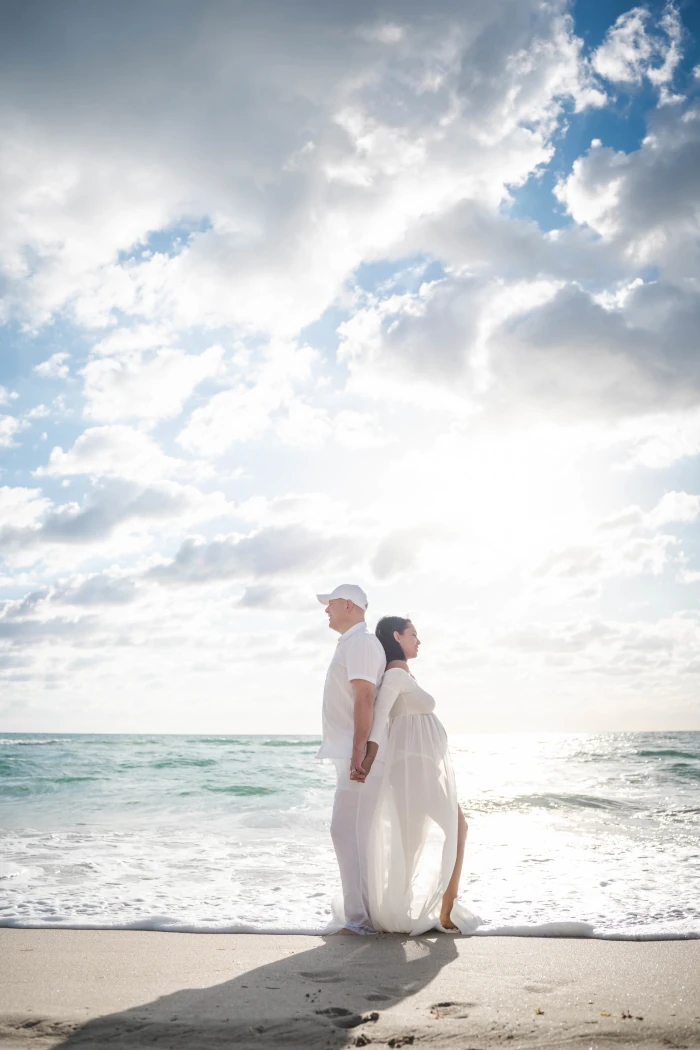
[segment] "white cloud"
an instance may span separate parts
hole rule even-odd
[[[31,331],[52,320],[71,356],[55,353],[29,379],[81,377],[47,408],[17,378],[24,408],[10,429],[51,414],[49,447],[34,427],[13,463],[46,487],[0,488],[0,545],[8,563],[1,582],[19,597],[0,604],[0,691],[18,704],[54,695],[54,717],[98,727],[106,709],[124,728],[191,727],[194,669],[208,670],[207,703],[229,729],[231,688],[248,697],[251,721],[262,711],[281,728],[317,730],[319,712],[308,682],[321,681],[332,641],[313,593],[347,578],[369,588],[371,610],[415,612],[424,641],[425,667],[453,725],[471,729],[453,681],[466,675],[485,712],[539,711],[542,728],[590,717],[593,728],[634,705],[680,725],[695,703],[698,630],[694,536],[700,517],[689,458],[700,453],[698,334],[700,114],[676,95],[681,36],[674,7],[658,23],[637,10],[620,19],[589,63],[564,2],[449,0],[365,6],[274,0],[268,8],[177,5],[163,35],[137,0],[79,11],[70,2],[59,11],[49,5],[19,33],[11,21],[0,43],[4,90],[0,102],[0,317]],[[555,191],[572,220],[549,232],[515,213],[547,197],[573,111],[607,104],[606,90],[652,83],[659,100],[640,148],[623,153],[612,121],[590,126],[591,147]],[[259,666],[274,658],[286,695],[265,694]]]
[[[700,399],[700,372],[694,366],[693,350],[698,310],[696,297],[671,287],[641,285],[632,289],[619,306],[603,307],[577,285],[547,281],[510,283],[452,276],[422,287],[416,295],[394,296],[360,310],[340,328],[342,354],[350,360],[352,387],[368,396],[403,400],[408,379],[409,395],[424,408],[431,406],[429,387],[443,389],[437,405],[444,411],[494,416],[508,426],[539,420],[543,409],[549,418],[573,423],[588,419],[613,420],[657,411],[672,404],[686,410]]]
[[[195,235],[176,259],[152,258],[130,270],[135,295],[126,307],[147,316],[154,302],[166,300],[180,323],[235,323],[289,337],[319,316],[338,294],[345,279],[362,260],[387,254],[421,216],[440,213],[462,198],[474,198],[496,208],[508,195],[507,185],[518,185],[551,156],[550,138],[561,116],[563,99],[572,98],[577,109],[603,104],[605,95],[593,85],[567,19],[536,16],[535,34],[518,18],[485,47],[465,42],[459,27],[430,42],[437,54],[426,53],[426,42],[417,31],[405,34],[401,79],[389,68],[378,74],[387,78],[390,110],[379,104],[380,88],[348,94],[342,105],[328,111],[316,141],[304,143],[290,169],[307,181],[274,235],[222,212],[205,233]],[[411,58],[418,70],[411,78],[406,74]],[[267,206],[275,213],[278,202],[270,199]],[[395,118],[399,112],[405,114],[405,125]],[[230,286],[236,286],[237,296],[227,295]]]
[[[4,447],[8,448],[16,445],[14,438],[26,425],[23,421],[12,416],[4,414],[0,414],[0,447]]]
[[[30,409],[26,414],[25,419],[30,420],[46,418],[51,415],[51,411],[49,407],[44,404],[39,404]]]
[[[276,4],[273,21],[254,11],[243,24],[232,9],[222,9],[194,25],[187,10],[180,8],[167,37],[159,36],[136,5],[129,6],[134,32],[127,41],[101,8],[80,19],[85,33],[69,36],[47,91],[44,33],[50,14],[22,40],[25,70],[30,70],[38,91],[29,96],[8,65],[5,99],[6,164],[0,170],[3,193],[4,269],[12,287],[6,303],[37,323],[69,305],[82,325],[105,324],[118,312],[188,325],[232,323],[289,336],[320,315],[361,260],[384,255],[421,214],[439,213],[464,196],[497,204],[552,154],[551,138],[569,101],[578,109],[604,103],[568,17],[535,1],[455,4],[450,0],[437,0],[427,21],[419,4],[410,0],[396,22],[335,5],[320,18],[315,3]],[[151,232],[171,229],[175,252],[150,250],[124,262],[118,255],[144,243]],[[183,48],[196,32],[199,58],[182,61]],[[99,150],[95,150],[93,107],[102,113]],[[91,30],[102,43],[87,53],[82,42]],[[15,121],[11,99],[22,98],[23,121]],[[174,122],[169,118],[177,98],[187,99]],[[114,90],[129,68],[129,90]],[[73,95],[91,102],[78,112]],[[263,52],[268,60],[255,64],[250,56]]]
[[[99,573],[74,577],[66,581],[62,581],[51,591],[50,598],[52,602],[80,606],[122,605],[130,603],[135,599],[137,591],[135,582],[127,577],[105,573]]]
[[[336,442],[348,448],[357,449],[378,447],[394,441],[394,437],[384,432],[377,417],[367,412],[360,412],[346,409],[339,412],[332,421],[333,436]]]
[[[185,427],[178,436],[177,440],[186,450],[209,456],[222,455],[233,443],[251,440],[259,436],[268,428],[271,413],[281,406],[284,400],[284,391],[277,386],[263,383],[250,387],[242,384],[230,390],[226,390],[211,397],[205,406],[195,410]]]
[[[40,643],[53,642],[65,640],[75,644],[95,631],[95,618],[87,616],[77,620],[58,617],[44,621],[34,620],[16,620],[5,618],[0,619],[0,640],[10,642],[16,645],[27,644],[34,646]]]
[[[96,477],[113,476],[150,480],[197,471],[197,467],[164,454],[157,442],[147,434],[125,425],[111,425],[86,429],[76,440],[72,448],[66,451],[57,446],[52,449],[47,465],[36,470],[36,476],[49,475],[55,476],[88,474]]]
[[[376,579],[382,581],[398,576],[405,578],[407,573],[418,571],[423,545],[426,540],[435,540],[436,536],[434,530],[410,527],[394,530],[380,542],[371,562],[372,571]]]
[[[258,527],[278,527],[290,525],[299,525],[310,526],[321,532],[333,532],[337,522],[348,521],[352,515],[347,502],[336,501],[324,492],[291,492],[271,498],[254,496],[237,505],[235,514],[243,521],[253,523]]]
[[[380,301],[372,300],[338,328],[341,341],[338,355],[349,361],[352,380],[350,389],[379,399],[408,398],[428,405],[427,389],[418,387],[415,381],[418,376],[430,386],[437,384],[462,398],[471,395],[479,382],[475,374],[474,353],[479,334],[479,323],[488,293],[483,283],[468,277],[455,277],[424,284],[417,294],[394,295]],[[455,407],[460,410],[465,404],[458,399]],[[440,400],[441,405],[449,395],[443,394]]]
[[[101,553],[107,557],[145,549],[149,544],[151,534],[155,529],[161,540],[174,531],[177,535],[183,529],[196,523],[229,516],[233,508],[220,492],[204,494],[194,487],[168,481],[159,481],[146,485],[124,479],[114,478],[95,486],[84,501],[44,507],[44,516],[20,524],[13,520],[0,527],[0,546],[4,557],[16,564],[32,564],[42,559],[51,559],[54,572],[72,564],[83,562]]]
[[[357,31],[359,35],[370,41],[377,41],[383,44],[391,45],[399,42],[405,38],[405,31],[399,24],[388,22],[380,22],[372,25],[364,26],[360,26]]]
[[[34,367],[33,371],[42,378],[49,379],[66,379],[70,373],[70,368],[65,362],[70,359],[70,354],[63,352],[56,352],[48,359]]]
[[[693,670],[693,656],[700,637],[700,624],[692,614],[681,614],[662,618],[656,623],[594,619],[583,619],[555,625],[535,622],[494,639],[492,645],[517,653],[516,661],[535,665],[549,654],[562,656],[561,664],[567,674],[578,673],[585,667],[592,675],[627,679],[632,683],[640,683],[644,680],[678,682],[678,675]],[[604,698],[610,695],[607,685],[602,690]]]
[[[606,241],[606,250],[623,253],[630,267],[652,264],[664,266],[665,277],[680,283],[700,274],[700,251],[697,244],[700,225],[700,106],[693,104],[684,109],[675,107],[658,112],[649,119],[649,131],[638,150],[627,153],[608,147],[595,148],[575,161],[571,174],[557,185],[555,193],[577,223],[586,224]]]
[[[221,346],[212,346],[199,354],[190,354],[174,349],[160,349],[152,353],[134,350],[92,358],[80,372],[84,377],[85,413],[89,418],[109,422],[131,419],[140,419],[152,423],[177,416],[196,387],[206,379],[216,376],[220,371],[224,352]]]
[[[51,505],[51,501],[42,494],[41,489],[37,488],[32,489],[24,487],[0,486],[0,527],[7,526],[18,528],[30,527],[44,514]]]
[[[0,385],[0,405],[6,405],[19,397],[18,393],[13,391],[9,391],[5,386]]]
[[[647,516],[647,521],[650,527],[657,528],[670,523],[692,523],[700,518],[700,496],[683,492],[672,491],[665,494],[657,505]]]
[[[163,228],[176,214],[173,204],[178,195],[167,169],[131,154],[118,144],[121,132],[108,117],[104,123],[100,149],[95,149],[94,128],[86,105],[84,121],[71,101],[72,85],[56,71],[52,79],[56,94],[52,97],[40,90],[41,104],[31,104],[20,85],[6,86],[0,120],[5,147],[0,165],[0,228],[1,232],[0,267],[9,281],[4,312],[18,313],[36,326],[47,321],[75,295],[86,290],[91,276],[141,239],[149,230]],[[35,39],[35,51],[25,38],[22,49],[25,71],[34,65],[36,83],[42,78],[41,42]],[[74,55],[67,65],[86,73],[91,61]],[[24,97],[21,120],[9,100]],[[96,101],[92,89],[85,83],[82,96]],[[61,94],[66,108],[62,112],[54,108]],[[9,33],[4,34],[6,46],[13,47]],[[72,112],[72,126],[66,114]],[[106,131],[111,125],[113,138]]]
[[[582,534],[580,543],[551,551],[535,570],[536,576],[575,583],[574,594],[582,582],[590,584],[592,597],[597,597],[599,586],[603,580],[644,575],[659,576],[671,568],[682,570],[684,555],[677,538],[660,530],[669,525],[694,523],[700,516],[700,496],[672,490],[666,493],[651,510],[645,512],[638,506],[629,506],[601,519],[587,535]]]
[[[618,469],[632,470],[639,466],[657,470],[666,469],[677,461],[700,455],[700,408],[687,411],[660,413],[637,420],[625,420],[615,428],[615,436],[627,449],[626,457]]]
[[[566,548],[554,552],[539,566],[538,575],[580,580],[600,581],[606,579],[644,575],[661,575],[670,564],[678,543],[675,537],[666,535],[647,537],[639,537],[626,535],[618,536],[614,531],[608,534],[602,534],[599,543]]]
[[[93,354],[104,356],[114,354],[118,355],[125,351],[141,351],[166,347],[172,342],[173,334],[165,324],[143,324],[129,327],[116,328],[95,343],[92,349]]]
[[[217,583],[233,579],[241,580],[307,574],[311,571],[319,573],[351,564],[360,547],[360,543],[347,537],[322,535],[301,525],[288,525],[280,527],[267,527],[249,535],[235,534],[219,537],[207,542],[200,538],[190,538],[183,543],[173,559],[151,569],[147,576],[162,583],[173,584],[196,584]]]
[[[508,633],[496,640],[496,644],[507,648],[529,652],[578,652],[603,641],[607,643],[616,632],[609,626],[599,621],[585,622],[565,626],[560,628],[534,624]]]
[[[619,16],[614,26],[607,31],[603,44],[597,49],[592,58],[593,66],[599,74],[613,81],[632,83],[639,83],[655,50],[653,42],[646,32],[646,23],[650,15],[647,9],[637,7]]]
[[[194,411],[177,438],[184,449],[204,455],[220,456],[233,444],[257,438],[267,430],[276,411],[292,402],[296,385],[308,378],[318,354],[309,347],[277,342],[267,347],[255,364],[243,362],[234,386],[211,397],[206,404]]]
[[[497,212],[480,202],[463,200],[439,216],[426,218],[417,222],[399,247],[406,255],[429,253],[445,261],[453,272],[497,278],[508,281],[521,280],[532,281],[535,276],[557,279],[576,279],[593,283],[618,281],[628,273],[628,263],[608,246],[603,247],[590,230],[573,225],[544,233],[534,220],[515,219],[502,212]]]
[[[501,389],[494,389],[494,397],[502,396],[509,408],[516,410],[516,401],[533,414],[544,408],[559,418],[612,418],[652,411],[673,399],[682,408],[697,398],[700,387],[700,372],[695,382],[689,373],[683,346],[666,348],[648,328],[633,325],[624,311],[605,310],[580,288],[570,286],[557,292],[551,301],[509,321],[494,334],[492,368]]]
[[[237,603],[240,608],[261,609],[279,608],[284,600],[284,598],[279,589],[267,584],[254,584],[245,588],[243,593]]]
[[[0,616],[6,620],[15,620],[39,616],[44,623],[49,619],[55,607],[61,605],[70,605],[78,607],[120,606],[134,602],[138,592],[136,582],[128,576],[112,572],[81,574],[57,580],[54,585],[44,587],[28,594],[21,600],[9,600],[0,604]]]
[[[335,441],[339,445],[354,449],[373,448],[386,444],[394,439],[383,432],[378,419],[370,413],[344,409],[332,416],[326,409],[314,407],[299,400],[294,400],[289,404],[286,414],[279,418],[275,428],[275,433],[284,444],[305,448],[321,448],[330,441]]]
[[[682,59],[681,42],[682,28],[678,10],[673,3],[668,3],[658,24],[659,32],[649,32],[648,25],[651,16],[647,7],[636,7],[619,16],[614,25],[607,32],[604,41],[592,56],[592,64],[598,74],[613,82],[627,84],[640,84],[644,77],[663,91],[672,80],[676,69]],[[662,102],[667,101],[667,96],[662,95]]]
[[[296,398],[288,405],[286,413],[280,417],[274,430],[282,443],[302,448],[320,448],[332,437],[332,426],[326,410],[315,407]]]

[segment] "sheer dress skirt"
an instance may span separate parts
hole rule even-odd
[[[403,713],[392,720],[387,741],[385,766],[370,837],[369,852],[369,896],[371,921],[377,930],[418,935],[434,928],[442,928],[439,921],[441,901],[453,871],[457,853],[458,807],[456,784],[445,731],[438,718],[432,713]],[[480,922],[464,905],[454,903],[451,918],[461,932],[471,932]]]

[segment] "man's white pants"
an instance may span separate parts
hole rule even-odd
[[[375,761],[364,783],[350,780],[350,759],[336,759],[337,782],[331,824],[331,835],[340,871],[344,908],[344,915],[339,917],[345,927],[364,933],[374,932],[369,913],[369,879],[368,850],[371,826],[375,811],[385,763]]]

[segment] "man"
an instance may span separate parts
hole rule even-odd
[[[368,865],[367,852],[370,830],[383,770],[382,746],[386,739],[386,726],[373,734],[373,743],[368,746],[373,719],[375,697],[386,666],[384,649],[376,636],[368,631],[365,619],[367,596],[359,586],[343,583],[331,593],[317,595],[329,618],[329,628],[341,634],[325,680],[322,712],[323,742],[315,757],[335,761],[337,780],[331,825],[331,835],[340,871],[343,895],[343,932],[358,934],[374,934],[369,914],[368,899]]]

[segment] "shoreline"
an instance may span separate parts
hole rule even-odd
[[[108,1042],[126,1048],[153,1046],[192,1048],[300,1046],[328,1050],[347,1046],[427,1044],[459,1050],[484,1050],[494,1046],[603,1048],[624,1045],[662,1050],[671,1046],[700,1047],[700,942],[694,939],[629,941],[555,937],[462,937],[436,933],[413,939],[394,934],[373,938],[271,934],[189,934],[172,931],[37,929],[4,927],[0,929],[0,1046],[13,1048],[100,1047]]]
[[[501,926],[490,929],[477,929],[466,935],[471,938],[516,938],[580,940],[633,943],[658,942],[680,942],[700,940],[700,931],[659,933],[610,933],[598,932],[588,923],[564,920],[529,926]],[[147,919],[143,924],[130,923],[123,926],[71,923],[25,925],[14,922],[0,923],[0,930],[35,931],[59,931],[115,933],[136,932],[212,936],[232,936],[325,938],[338,932],[335,928],[321,929],[267,929],[251,928],[244,925],[224,928],[184,925],[171,929],[149,924]],[[425,936],[438,935],[439,930],[428,931]]]

